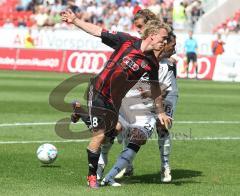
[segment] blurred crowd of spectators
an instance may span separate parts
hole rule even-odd
[[[239,10],[235,12],[234,16],[232,17],[227,18],[223,23],[221,23],[213,29],[213,33],[226,34],[230,33],[231,32],[240,33],[240,8]]]
[[[10,2],[13,7],[12,14],[16,15],[16,12],[21,13],[26,13],[25,16],[15,18],[10,15],[5,18],[4,23],[0,26],[6,27],[23,26],[44,27],[67,28],[66,24],[61,22],[60,17],[60,13],[67,8],[72,9],[78,16],[78,17],[109,29],[123,31],[128,31],[133,29],[132,20],[135,13],[140,9],[147,8],[154,12],[163,21],[173,24],[175,29],[183,30],[187,27],[192,29],[197,20],[203,13],[200,0],[0,0],[0,5],[9,4]]]

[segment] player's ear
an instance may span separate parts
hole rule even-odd
[[[153,36],[155,35],[151,34],[150,35],[150,39],[153,40]]]

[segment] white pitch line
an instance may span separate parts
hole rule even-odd
[[[35,126],[50,125],[54,125],[57,123],[55,122],[29,122],[27,123],[10,123],[0,124],[0,127],[5,127],[20,126]],[[79,122],[77,123],[72,123],[75,124],[83,124],[83,122]],[[60,123],[63,124],[68,124],[66,123]]]
[[[77,140],[48,140],[30,141],[0,141],[0,145],[3,144],[30,144],[53,143],[79,143],[88,142],[91,140],[87,139],[81,139]],[[194,137],[192,138],[174,138],[171,140],[180,141],[195,141],[203,140],[201,141],[218,140],[240,140],[240,137],[198,137]],[[148,139],[151,140],[158,140],[156,139]]]
[[[240,121],[174,121],[174,123],[179,124],[240,124]]]
[[[204,137],[196,138],[198,137],[194,137],[188,140],[240,140],[240,137]]]
[[[174,121],[174,124],[240,124],[240,121]],[[8,123],[0,124],[0,127],[5,127],[22,126],[36,126],[53,125],[57,123],[55,122],[33,122],[21,123],[17,122],[19,123]],[[83,124],[83,122],[77,122],[79,123],[75,123],[78,124]],[[66,123],[61,123],[64,124]]]
[[[79,140],[51,140],[53,141],[49,140],[45,140],[31,141],[0,141],[0,144],[30,144],[45,143],[78,143],[87,142],[90,140],[88,139],[83,139]]]

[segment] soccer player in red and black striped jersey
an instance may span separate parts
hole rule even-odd
[[[70,10],[67,10],[61,14],[62,20],[68,23],[71,23],[90,34],[101,38],[103,43],[113,48],[114,51],[101,73],[91,80],[91,84],[89,88],[88,101],[90,119],[92,127],[92,137],[87,149],[89,166],[89,172],[87,178],[90,188],[97,188],[98,184],[96,176],[96,172],[98,163],[100,147],[104,140],[106,135],[112,135],[118,120],[118,114],[122,99],[129,90],[134,86],[144,73],[148,72],[150,77],[152,94],[154,98],[156,109],[160,122],[167,127],[171,122],[171,118],[167,116],[164,112],[158,78],[158,71],[159,65],[156,57],[160,54],[168,37],[170,29],[166,24],[162,23],[151,25],[146,25],[146,29],[144,32],[143,39],[136,38],[124,33],[118,32],[112,33],[93,24],[78,19],[74,13]]]

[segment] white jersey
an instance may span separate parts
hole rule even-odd
[[[143,99],[141,96],[141,92],[138,90],[140,86],[144,91],[150,90],[150,86],[148,74],[146,72],[141,79],[133,87],[126,95],[122,101],[122,104],[119,112],[121,117],[119,119],[122,124],[127,122],[132,127],[137,127],[144,131],[149,136],[151,135],[156,122],[155,113],[155,109],[152,98]],[[163,59],[159,64],[159,80],[162,91],[165,95],[164,98],[164,108],[165,112],[168,116],[172,117],[175,110],[178,96],[178,91],[176,79],[176,65],[172,64],[168,59]],[[123,118],[125,121],[123,122]]]
[[[163,90],[165,90],[169,93],[171,92],[172,95],[178,95],[178,89],[176,79],[176,65],[175,65],[170,61],[167,59],[163,59],[159,64],[159,82],[167,88]]]
[[[124,110],[128,110],[130,109],[131,111],[135,109],[138,110],[147,109],[147,108],[151,109],[152,112],[153,110],[153,101],[151,98],[143,99],[141,96],[141,92],[137,89],[141,88],[145,91],[150,91],[150,87],[148,74],[146,72],[141,79],[131,88],[122,101],[122,109],[120,109],[120,114]],[[159,74],[158,72],[159,78],[160,86],[164,95],[165,93],[167,97],[168,93],[169,94],[178,96],[178,91],[176,79],[176,66],[171,63],[168,59],[163,59],[159,64]]]

